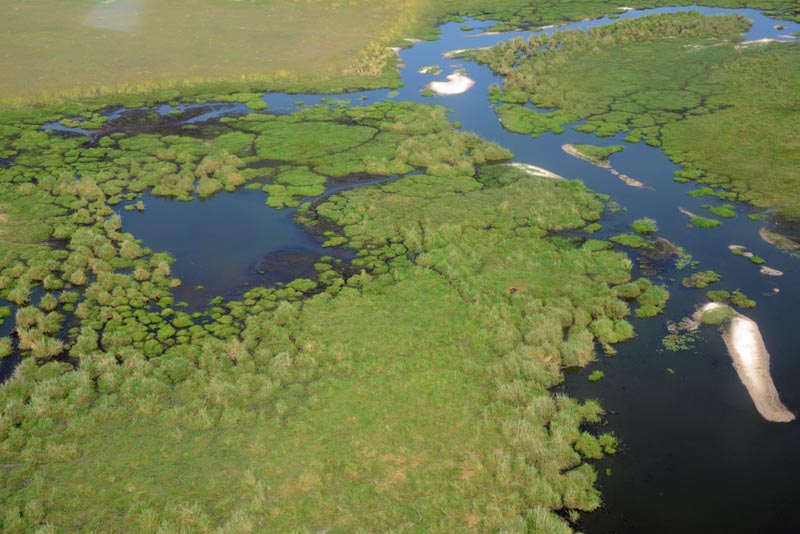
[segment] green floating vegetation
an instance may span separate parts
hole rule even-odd
[[[599,370],[595,370],[588,375],[587,379],[591,382],[596,382],[600,380],[605,377],[605,373],[603,371]]]
[[[753,45],[740,44],[750,21],[740,16],[703,16],[693,11],[641,17],[583,31],[566,31],[509,40],[475,56],[505,80],[492,97],[506,103],[496,109],[504,126],[511,131],[539,135],[548,131],[558,131],[569,123],[584,120],[575,130],[602,136],[627,135],[626,140],[664,148],[666,154],[684,169],[675,173],[678,181],[698,180],[707,185],[698,193],[751,203],[760,208],[772,208],[783,217],[800,218],[800,166],[794,136],[796,117],[785,109],[797,103],[800,92],[800,43]],[[538,113],[523,106],[528,102],[551,111]],[[721,209],[719,217],[730,216],[730,210]],[[728,192],[714,190],[723,186]]]
[[[662,338],[661,342],[664,349],[674,352],[689,350],[693,349],[695,343],[699,338],[699,334],[696,332],[683,332],[675,334],[669,334]]]
[[[685,287],[693,287],[702,289],[713,283],[717,282],[721,278],[719,274],[710,270],[694,273],[689,277],[687,277],[682,280],[682,285]]]
[[[738,290],[736,290],[731,293],[730,302],[732,305],[743,308],[752,308],[756,307],[757,303],[743,294]]]
[[[641,218],[634,221],[631,226],[636,233],[641,234],[648,235],[656,233],[658,231],[658,227],[656,221],[651,218]]]
[[[644,318],[655,317],[663,312],[664,307],[669,299],[669,293],[664,286],[657,286],[650,284],[637,298],[639,306],[636,310],[635,315],[640,318]]]
[[[591,223],[583,228],[583,231],[588,234],[593,234],[601,230],[602,230],[602,226],[598,223]]]
[[[721,222],[715,219],[708,218],[700,216],[693,216],[689,218],[690,225],[697,228],[715,228],[721,225]]]
[[[620,244],[620,245],[634,249],[641,249],[647,246],[648,242],[640,236],[635,234],[621,234],[613,236],[608,240]]]
[[[729,291],[725,290],[711,290],[706,293],[708,299],[713,302],[720,302],[722,303],[729,302],[731,296]]]
[[[737,316],[737,314],[734,310],[727,306],[719,306],[703,312],[700,318],[703,324],[718,325],[726,324],[731,320]]]
[[[707,292],[707,297],[711,302],[728,303],[741,308],[751,308],[756,307],[757,303],[738,290],[731,292],[724,290],[716,290]]]
[[[736,212],[734,206],[728,204],[720,206],[712,206],[708,205],[704,206],[706,208],[713,214],[718,217],[725,218],[731,218],[735,217]]]

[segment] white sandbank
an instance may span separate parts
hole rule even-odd
[[[784,273],[782,271],[766,266],[762,266],[760,269],[760,273],[764,275],[771,276],[783,276]]]
[[[470,48],[464,49],[458,49],[445,52],[442,54],[444,58],[452,59],[456,56],[464,52],[475,50],[486,50],[492,48],[487,46],[487,47]]]
[[[762,39],[746,41],[742,42],[736,46],[737,48],[744,47],[752,45],[756,45],[767,44],[777,42],[788,42],[772,38],[762,38]]]
[[[447,76],[447,82],[431,82],[425,87],[431,90],[436,94],[442,96],[446,96],[464,93],[470,89],[475,84],[474,80],[470,79],[464,72],[456,72]]]
[[[772,379],[769,368],[769,356],[757,324],[746,316],[737,313],[726,327],[723,333],[723,338],[738,375],[740,379],[746,388],[758,411],[764,419],[773,422],[789,422],[795,420],[795,415],[782,404]],[[708,303],[699,310],[697,318],[701,317],[704,313],[719,308],[728,306],[718,303]]]
[[[484,32],[473,34],[465,35],[469,38],[474,37],[482,37],[489,36],[500,35],[505,32],[491,31],[484,31]],[[514,29],[516,30],[511,30],[514,31],[521,31],[518,29]]]
[[[691,218],[698,217],[694,213],[684,208],[679,206],[678,209],[681,213],[689,217],[693,217]]]
[[[509,166],[520,169],[524,171],[529,175],[544,178],[558,180],[565,180],[565,178],[550,171],[541,167],[523,163],[508,163]]]

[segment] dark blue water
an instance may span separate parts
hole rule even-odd
[[[266,194],[259,190],[241,190],[232,193],[220,192],[211,199],[183,202],[145,195],[143,199],[146,210],[142,213],[119,209],[124,230],[144,239],[144,245],[155,251],[168,251],[178,260],[172,267],[173,275],[181,279],[183,285],[176,290],[176,299],[191,302],[201,299],[207,302],[211,297],[247,288],[261,258],[278,250],[295,250],[322,256],[327,253],[313,237],[294,222],[295,209],[277,210],[265,207]],[[314,272],[297,274],[307,276]],[[202,285],[204,290],[196,289]]]
[[[770,424],[760,417],[736,374],[718,332],[706,327],[694,350],[677,353],[663,351],[664,319],[678,320],[704,301],[704,291],[683,288],[679,281],[691,271],[666,270],[658,281],[668,286],[672,297],[663,317],[635,322],[637,339],[619,346],[617,356],[603,360],[568,378],[564,391],[580,398],[599,398],[608,411],[608,427],[623,440],[623,453],[598,463],[605,506],[581,520],[580,528],[589,533],[622,532],[800,532],[794,486],[800,478],[800,424]],[[794,326],[800,294],[800,262],[762,242],[757,233],[763,223],[748,220],[746,206],[737,206],[739,213],[716,229],[689,229],[687,217],[678,211],[679,205],[699,215],[707,214],[702,205],[719,201],[689,197],[686,193],[697,186],[673,182],[675,167],[658,148],[622,143],[621,137],[600,139],[573,131],[534,139],[503,130],[487,98],[490,84],[500,82],[487,68],[442,57],[445,51],[486,46],[531,32],[481,35],[492,23],[472,20],[475,32],[464,33],[458,24],[443,25],[440,41],[421,43],[402,51],[404,87],[394,92],[384,90],[346,95],[266,94],[267,113],[289,113],[303,106],[335,104],[345,98],[358,105],[389,99],[436,103],[453,110],[450,117],[465,129],[513,150],[518,161],[542,166],[567,178],[580,178],[593,190],[611,195],[622,209],[600,221],[608,228],[626,232],[631,221],[646,216],[658,220],[659,235],[686,249],[701,266],[721,273],[720,289],[740,289],[760,304],[745,313],[758,322],[770,353],[773,378],[786,406],[800,413],[800,330]],[[190,301],[196,285],[204,285],[203,299],[250,286],[262,259],[289,250],[315,255],[332,254],[293,221],[294,211],[267,208],[263,192],[242,190],[189,204],[145,196],[145,214],[123,212],[123,227],[156,251],[167,250],[177,259],[172,271],[183,280],[177,299]],[[563,153],[560,147],[565,143],[625,144],[625,151],[611,157],[613,167],[645,184],[641,189],[629,187],[609,172]],[[778,22],[753,10],[698,9],[706,14],[742,14],[754,21],[747,40],[800,32],[800,25],[782,21],[785,30],[773,30]],[[425,85],[463,68],[477,85],[462,95],[425,98],[419,94]],[[765,277],[747,259],[730,255],[727,246],[741,243],[786,275],[778,278]],[[251,112],[241,104],[214,104],[190,122],[210,121],[226,114]],[[546,30],[583,29],[615,21],[606,17]],[[680,11],[688,8],[665,8],[620,14],[622,19],[653,13]],[[439,65],[444,71],[435,77],[416,72],[424,65]],[[587,382],[587,373],[601,368],[607,377],[596,383]],[[157,110],[163,115],[176,108],[165,106]]]

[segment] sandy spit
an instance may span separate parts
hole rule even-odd
[[[781,276],[784,274],[782,271],[766,266],[762,266],[760,270],[761,274],[763,274],[769,276]]]
[[[432,82],[427,85],[426,88],[431,90],[436,94],[442,96],[446,96],[464,93],[476,83],[463,72],[456,72],[447,76],[447,82]]]
[[[580,152],[571,144],[565,144],[561,147],[564,152],[570,155],[588,162],[599,167],[606,168],[610,168],[611,166],[609,162],[605,161],[600,161],[589,157],[585,155]]]
[[[482,37],[489,36],[500,35],[504,32],[492,31],[485,31],[480,33],[474,34],[469,34],[465,36],[469,38],[474,37]],[[521,31],[518,29],[516,30],[511,30],[514,31]]]
[[[678,209],[681,213],[689,217],[697,217],[694,213],[684,208],[679,206]]]
[[[769,366],[769,356],[757,324],[746,316],[737,313],[726,328],[723,334],[723,338],[738,375],[747,390],[757,409],[764,419],[773,422],[789,422],[795,420],[795,415],[781,402],[770,373]],[[709,311],[726,305],[718,303],[708,303],[698,312],[700,316]]]
[[[752,45],[757,45],[773,43],[778,42],[778,43],[785,42],[789,42],[771,38],[761,38],[763,39],[740,42],[742,43],[736,45],[736,48],[746,47]]]
[[[520,169],[524,171],[529,175],[544,178],[558,180],[565,180],[565,178],[550,171],[546,169],[532,165],[523,163],[516,163],[508,163],[509,166]]]
[[[613,175],[617,177],[627,185],[631,187],[641,188],[645,187],[643,183],[627,175],[621,173],[615,169],[611,168],[609,172]]]

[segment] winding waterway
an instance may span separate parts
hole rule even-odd
[[[662,318],[634,321],[638,338],[617,347],[620,352],[568,377],[564,391],[579,398],[599,398],[608,412],[608,427],[623,440],[623,452],[598,463],[604,507],[585,517],[579,527],[586,532],[796,532],[794,484],[800,477],[800,461],[794,458],[800,446],[800,425],[768,423],[760,417],[738,378],[718,332],[706,326],[694,350],[675,353],[663,351],[664,319],[680,320],[704,300],[704,292],[681,287],[680,280],[690,273],[669,269],[659,274],[672,296]],[[655,147],[622,143],[622,137],[601,139],[567,129],[563,135],[546,134],[536,139],[504,131],[488,100],[488,86],[501,82],[487,68],[443,57],[449,50],[482,47],[532,32],[483,35],[490,23],[471,20],[474,31],[463,32],[458,24],[444,24],[439,41],[418,43],[400,52],[404,87],[396,91],[382,90],[346,95],[356,105],[391,99],[438,103],[452,110],[450,117],[465,129],[513,150],[516,161],[538,165],[568,178],[580,178],[594,191],[609,194],[623,209],[602,219],[605,236],[628,230],[628,223],[645,215],[658,221],[659,235],[684,248],[705,269],[722,274],[721,288],[739,289],[760,303],[747,313],[761,328],[771,359],[773,379],[787,408],[800,413],[800,329],[794,328],[800,294],[800,262],[764,243],[757,234],[763,223],[747,220],[748,206],[737,205],[737,216],[714,230],[690,229],[679,205],[698,214],[709,201],[685,194],[696,186],[672,181],[676,167]],[[263,260],[294,252],[312,258],[332,254],[347,259],[347,251],[326,249],[293,220],[294,210],[277,211],[264,205],[265,193],[243,189],[188,204],[146,196],[144,213],[121,211],[124,227],[154,250],[167,250],[177,259],[172,271],[185,282],[177,298],[196,301],[220,294],[234,294],[255,283],[281,281],[306,274],[304,270],[271,273]],[[644,183],[645,188],[630,188],[608,171],[563,153],[561,146],[566,143],[625,144],[625,151],[612,157],[613,168]],[[754,22],[746,37],[748,41],[800,32],[800,25],[780,21],[786,28],[775,31],[776,21],[756,11],[696,8],[705,14],[743,14]],[[455,72],[463,68],[477,84],[464,94],[425,98],[419,94],[425,85]],[[323,96],[266,94],[269,113],[284,113],[323,102]],[[730,243],[742,244],[786,275],[777,278],[759,275],[759,267],[727,251]],[[189,121],[201,122],[250,111],[242,104],[207,104]],[[544,30],[583,29],[615,21],[607,17]],[[621,19],[689,8],[666,8],[623,13]],[[593,384],[586,380],[587,372],[602,368],[607,378]],[[437,77],[417,72],[424,65],[438,65],[444,70]],[[165,115],[175,108],[163,106],[154,110]],[[117,118],[129,110],[117,110]]]

